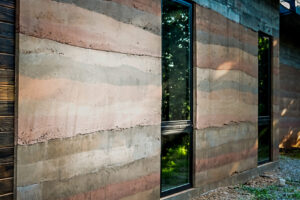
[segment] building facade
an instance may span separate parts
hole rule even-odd
[[[280,131],[280,148],[290,149],[291,148],[300,148],[300,103],[299,92],[300,92],[298,84],[300,69],[300,41],[299,43],[300,27],[299,23],[300,21],[300,1],[293,1],[287,2],[283,1],[280,7],[281,14],[280,19],[280,112],[281,110],[279,123]]]
[[[286,79],[297,80],[299,69],[296,51],[290,51],[289,42],[279,42],[279,2],[274,0],[196,0],[192,1],[164,0],[175,4],[174,9],[181,6],[188,9],[189,55],[189,118],[174,124],[164,119],[163,103],[165,83],[164,78],[164,37],[169,33],[164,28],[162,14],[168,11],[161,0],[20,0],[0,0],[0,93],[0,199],[74,199],[125,200],[187,199],[220,186],[241,183],[266,170],[276,167],[279,156],[279,144],[289,128],[287,122],[299,128],[299,108],[298,87]],[[162,186],[165,174],[162,156],[164,148],[163,140],[173,134],[168,129],[186,133],[189,137],[188,148],[184,154],[188,161],[186,184],[178,184],[164,190]],[[283,118],[282,114],[293,98],[298,111],[287,113],[293,117]],[[282,61],[279,61],[279,44],[285,49]],[[295,93],[286,92],[292,86]],[[261,113],[261,107],[267,108]]]

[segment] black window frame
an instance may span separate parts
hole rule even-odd
[[[186,6],[189,8],[189,15],[190,19],[189,23],[190,33],[190,44],[189,46],[190,50],[189,54],[190,68],[189,78],[190,100],[190,120],[185,120],[163,121],[161,123],[161,136],[174,135],[176,134],[187,133],[190,135],[189,156],[189,183],[173,188],[168,190],[162,191],[162,178],[160,178],[160,192],[160,196],[163,197],[192,188],[193,186],[193,177],[194,171],[193,163],[194,165],[193,158],[194,158],[193,143],[194,142],[193,137],[194,132],[193,129],[194,113],[193,111],[194,103],[193,99],[194,95],[194,86],[193,88],[194,81],[193,74],[194,74],[193,70],[194,62],[193,54],[194,50],[194,26],[193,28],[194,18],[193,14],[194,10],[194,5],[192,1],[188,0],[170,0]],[[160,167],[160,177],[162,172],[161,165]],[[163,10],[163,3],[161,3],[161,7]],[[163,33],[163,29],[162,27],[162,35]],[[162,141],[161,143],[161,149],[162,147]],[[162,158],[162,155],[159,157]]]
[[[268,75],[268,102],[267,107],[268,111],[268,115],[259,115],[259,109],[258,112],[258,128],[257,132],[259,135],[259,127],[262,126],[269,126],[270,134],[268,139],[269,145],[269,158],[264,160],[258,161],[260,160],[257,161],[258,165],[261,165],[272,161],[273,160],[272,155],[272,123],[273,119],[272,114],[272,58],[273,46],[272,48],[273,41],[273,37],[259,30],[258,34],[258,38],[263,37],[267,37],[269,40],[268,61],[269,59],[268,66],[268,71],[267,69]],[[259,108],[260,99],[259,96],[259,80],[260,82],[259,75],[259,68],[258,70],[258,110]],[[258,144],[258,150],[259,148],[259,143]],[[258,66],[259,67],[259,63]],[[259,141],[259,137],[258,140]]]

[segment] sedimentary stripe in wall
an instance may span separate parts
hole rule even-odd
[[[199,5],[210,9],[221,15],[225,18],[242,25],[255,31],[261,31],[267,34],[272,35],[278,37],[279,35],[279,2],[271,0],[266,0],[262,1],[258,0],[248,1],[249,0],[229,1],[225,2],[222,0],[193,0]],[[212,16],[214,15],[212,12]]]
[[[18,199],[141,199],[158,199],[160,179],[160,118],[161,96],[161,61],[160,56],[161,48],[160,25],[160,1],[85,1],[87,2],[62,0],[58,1],[50,0],[34,1],[20,0],[19,51],[19,83],[17,173],[18,173],[17,188]]]
[[[260,0],[249,1],[245,0],[237,1],[229,1],[225,2],[221,0],[194,0],[203,8],[196,14],[202,18],[202,20],[197,16],[197,27],[201,27],[201,29],[197,28],[197,40],[200,38],[202,44],[211,44],[206,46],[197,44],[197,66],[205,67],[209,66],[216,69],[237,69],[242,71],[253,77],[257,76],[257,62],[257,58],[251,59],[252,56],[256,57],[257,47],[257,32],[261,31],[273,37],[272,66],[272,127],[272,160],[278,160],[278,154],[279,122],[280,113],[279,110],[279,90],[280,86],[279,73],[279,3],[271,0],[259,1]],[[241,50],[234,51],[229,47],[236,47]],[[218,45],[224,46],[226,48],[216,47]],[[207,61],[206,57],[210,58]],[[217,45],[212,47],[213,44]]]
[[[257,44],[257,33],[225,18],[225,17],[209,9],[197,6],[197,34],[197,47],[197,66],[196,70],[197,74],[197,128],[204,128],[214,126],[221,126],[233,122],[240,122],[244,121],[256,123],[257,119]],[[204,31],[210,37],[202,37]],[[220,24],[221,28],[214,27],[219,25]]]
[[[101,131],[90,134],[82,135],[64,139],[57,139],[51,140],[46,143],[37,143],[29,146],[21,145],[18,148],[18,189],[19,199],[46,199],[75,198],[84,195],[95,195],[99,198],[93,197],[87,199],[119,199],[145,192],[151,193],[151,197],[155,199],[159,193],[159,167],[160,145],[159,136],[152,134],[160,131],[160,126],[147,126],[115,131]]]
[[[37,2],[33,0],[28,1],[22,0],[20,3],[21,10],[20,15],[20,32],[29,35],[41,38],[45,38],[68,44],[85,48],[124,53],[160,57],[160,15],[151,13],[144,11],[143,6],[144,1],[139,4],[142,8],[132,6],[112,1],[107,1],[103,0],[97,1],[90,1],[82,3],[81,1],[60,0],[60,1],[45,0]],[[156,0],[151,3],[155,12],[160,8],[160,1]],[[43,10],[36,8],[46,8],[47,11]],[[29,5],[35,5],[34,7]],[[117,15],[120,17],[115,17]]]
[[[160,58],[145,57],[85,49],[62,44],[46,39],[40,39],[20,34],[20,73],[19,80],[20,84],[19,93],[20,100],[19,105],[19,129],[18,144],[27,144],[57,138],[71,137],[77,134],[83,134],[103,130],[127,128],[134,127],[138,125],[154,125],[160,123]]]
[[[255,123],[257,120],[257,79],[237,70],[218,70],[197,68],[197,129],[215,126],[220,126],[235,122],[247,121]]]
[[[196,54],[197,58],[196,75],[197,79],[196,124],[196,129],[195,184],[198,187],[218,186],[218,182],[234,174],[253,168],[257,166],[257,121],[258,85],[257,75],[258,71],[257,48],[257,32],[254,31],[226,18],[222,15],[210,9],[198,6],[196,8],[196,43],[197,49]]]
[[[256,167],[257,163],[257,134],[255,134],[257,129],[256,124],[248,122],[241,122],[239,123],[231,124],[220,127],[214,127],[202,129],[196,131],[196,139],[197,143],[196,148],[196,154],[195,183],[198,187],[202,187],[208,184],[212,184],[218,186],[218,181],[240,172]]]

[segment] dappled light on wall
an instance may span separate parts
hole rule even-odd
[[[278,44],[278,40],[274,39],[273,42],[273,47],[276,47]]]
[[[284,145],[292,135],[293,134],[293,130],[290,130],[288,134],[288,136],[287,134],[279,145],[279,148],[284,148]]]
[[[273,120],[273,126],[276,126],[278,124],[279,120]]]
[[[299,138],[300,133],[296,127],[293,124],[289,124],[288,126],[288,130],[282,130],[282,139],[279,145],[279,148],[300,148],[300,136]],[[283,123],[292,116],[295,115],[292,113],[295,113],[295,106],[298,106],[294,103],[296,102],[295,99],[292,99],[288,101],[286,107],[281,110],[280,114],[281,118],[280,123]]]
[[[297,135],[297,140],[295,144],[291,145],[293,148],[300,148],[300,130]]]
[[[287,113],[287,109],[286,108],[282,110],[281,115],[282,116],[283,116]]]
[[[217,69],[220,70],[224,69],[222,70],[228,70],[233,69],[236,65],[237,63],[232,61],[229,61],[225,62],[220,65],[219,65]]]
[[[300,148],[300,131],[297,132],[293,130],[290,130],[286,136],[284,136],[284,137],[279,145],[279,148]]]
[[[295,101],[296,100],[292,99],[287,107],[288,108],[284,108],[281,113],[281,116],[285,116],[292,105],[293,105]]]

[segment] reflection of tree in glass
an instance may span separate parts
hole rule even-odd
[[[260,98],[259,107],[259,114],[260,116],[264,116],[268,115],[268,95],[269,97],[268,90],[268,73],[269,55],[270,41],[268,37],[259,36],[258,51],[259,75],[259,100]]]
[[[271,38],[268,36],[263,34],[259,34],[258,41],[258,82],[258,95],[259,99],[258,110],[258,124],[259,122],[258,129],[258,162],[266,162],[270,160],[270,155],[271,133],[271,86]]]
[[[162,158],[161,162],[162,174],[162,186],[164,190],[170,188],[187,183],[188,183],[189,179],[189,149],[190,141],[189,143],[190,138],[188,134],[181,134],[179,135],[175,135],[164,137],[162,141],[164,147],[162,150]]]
[[[162,119],[163,121],[176,120],[190,120],[190,92],[189,88],[190,76],[190,65],[189,48],[190,44],[189,17],[189,9],[175,2],[165,0],[167,1],[163,1],[162,25],[163,29],[162,40],[163,41],[162,48],[163,55],[162,56],[162,61],[163,71],[162,69],[163,78],[162,76],[163,86]]]

